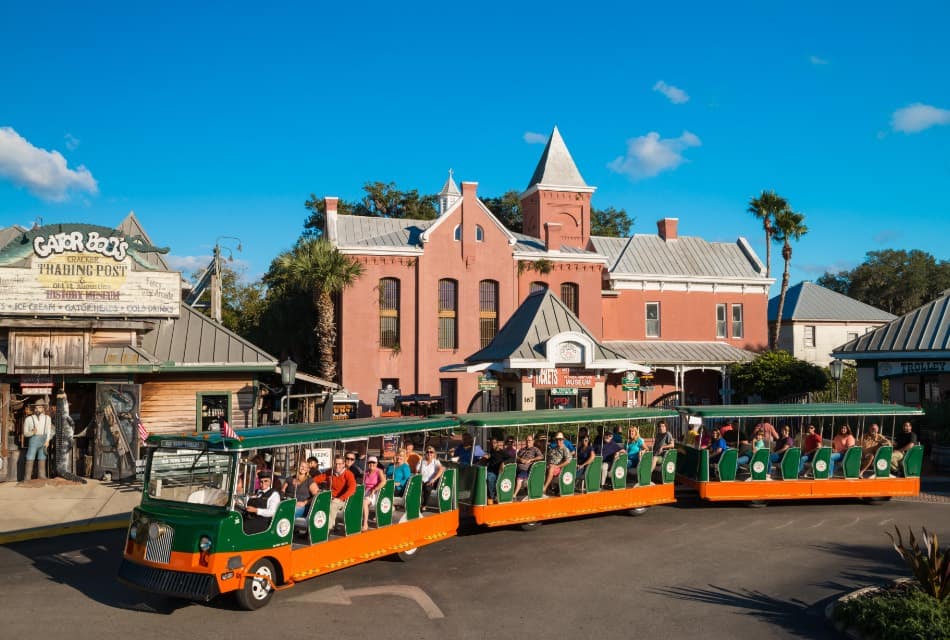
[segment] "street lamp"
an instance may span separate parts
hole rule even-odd
[[[281,380],[286,389],[286,393],[285,397],[287,405],[283,418],[284,423],[288,423],[289,405],[290,395],[291,389],[295,381],[297,369],[297,363],[288,357],[286,360],[280,363]]]
[[[831,377],[835,382],[835,392],[836,402],[839,402],[839,383],[842,377],[844,363],[838,359],[834,359],[829,364],[829,368]]]

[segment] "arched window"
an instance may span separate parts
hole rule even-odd
[[[458,282],[452,279],[440,279],[439,284],[439,295],[438,318],[439,322],[438,335],[440,349],[454,349],[458,347],[457,320]]]
[[[455,241],[460,241],[461,239],[461,225],[456,225],[455,229],[454,227],[453,237]]]
[[[482,280],[479,284],[479,312],[480,334],[481,347],[486,347],[493,339],[498,331],[498,292],[499,286],[497,281],[491,280]]]
[[[484,242],[484,230],[480,225],[476,225],[475,232],[476,242]]]
[[[381,347],[391,349],[399,347],[400,338],[400,281],[395,278],[382,278],[379,282],[379,339]]]
[[[572,312],[575,316],[579,316],[579,285],[575,283],[563,283],[561,286],[561,299],[564,303]]]
[[[548,284],[544,282],[540,281],[535,281],[530,284],[529,294],[533,294],[539,291],[543,291],[548,288]]]

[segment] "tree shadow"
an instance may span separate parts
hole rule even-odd
[[[747,615],[782,629],[796,636],[809,639],[840,638],[839,634],[829,627],[824,617],[824,609],[827,599],[810,605],[798,599],[785,600],[769,596],[759,591],[746,589],[731,589],[710,584],[707,588],[681,587],[672,587],[649,589],[653,593],[666,597],[690,602],[730,607],[741,610]]]
[[[820,588],[843,592],[849,591],[862,586],[880,585],[908,575],[906,566],[897,555],[886,538],[882,535],[883,540],[881,545],[862,545],[834,542],[812,545],[811,549],[839,557],[843,557],[862,562],[860,566],[840,571],[836,577],[814,584]]]
[[[116,578],[121,560],[125,541],[125,530],[87,534],[79,534],[51,539],[9,544],[8,548],[30,560],[35,568],[45,574],[50,581],[68,586],[95,602],[114,608],[163,615],[168,615],[193,603],[138,591],[120,584]]]

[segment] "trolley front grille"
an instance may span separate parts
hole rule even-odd
[[[119,569],[118,578],[123,583],[149,592],[156,593],[193,600],[208,601],[219,595],[218,587],[213,575],[207,574],[196,574],[142,566],[123,559]]]
[[[146,544],[145,559],[151,562],[169,564],[174,534],[174,529],[165,525],[160,535],[155,540],[149,536]]]

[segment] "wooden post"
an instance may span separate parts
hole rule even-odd
[[[17,476],[16,464],[18,456],[13,455],[12,451],[18,449],[14,438],[10,390],[10,385],[3,382],[0,386],[0,456],[2,456],[5,472],[5,480],[16,482]]]

